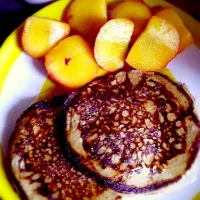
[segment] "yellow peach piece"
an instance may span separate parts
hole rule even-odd
[[[70,24],[72,30],[75,34],[79,34],[89,41],[94,42],[99,30],[104,23],[106,23],[107,19],[107,15],[106,0],[74,0],[71,4],[69,8],[65,11],[64,15],[63,20]]]
[[[159,17],[153,16],[149,21],[146,28],[141,34],[133,45],[125,61],[131,66],[136,69],[147,71],[157,71],[163,68],[177,55],[180,41],[179,34],[176,28],[169,22]]]
[[[193,38],[191,33],[184,24],[182,20],[174,10],[173,8],[167,7],[159,10],[155,15],[163,19],[167,20],[173,24],[177,29],[179,33],[180,37],[180,41],[179,52],[183,51],[186,48],[191,44],[193,43]]]
[[[111,17],[112,19],[117,18],[125,18],[130,20],[134,23],[135,27],[134,29],[133,40],[137,38],[140,33],[141,33],[148,21],[151,16],[151,12],[150,9],[147,4],[146,4],[142,1],[134,0],[130,0],[132,1],[126,1],[116,6],[114,9]]]
[[[100,67],[107,71],[115,71],[123,67],[124,65],[124,60],[130,40],[134,30],[134,25],[132,21],[125,19],[115,19],[108,21],[100,30],[95,41],[94,52],[95,58]]]
[[[99,68],[94,58],[92,49],[86,41],[82,37],[78,35],[74,35],[67,38],[62,41],[48,53],[45,57],[45,65],[50,78],[59,83],[64,87],[68,89],[73,89],[81,87],[95,78]]]
[[[59,43],[63,38],[67,37],[70,33],[70,27],[68,24],[60,22],[55,20],[49,19],[33,16],[31,16],[25,20],[25,22],[22,34],[22,44],[24,51],[28,53],[31,56],[35,58],[39,58],[44,56],[47,52]]]
[[[110,73],[109,72],[100,67],[99,68],[99,69],[97,73],[96,77],[101,77],[106,75]]]

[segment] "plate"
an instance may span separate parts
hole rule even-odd
[[[47,75],[42,61],[34,59],[21,50],[18,39],[22,26],[21,24],[5,41],[0,50],[0,131],[0,196],[5,200],[18,200],[19,198],[13,189],[6,176],[5,169],[3,165],[6,154],[9,139],[15,124],[16,120],[22,111],[26,109],[30,104],[37,100],[43,99],[50,95],[62,93],[63,91],[60,87],[47,78]],[[200,119],[200,65],[200,23],[187,14],[175,7],[174,7],[192,33],[195,39],[195,44],[189,47],[169,63],[165,71],[168,75],[172,74],[177,81],[185,84],[194,98],[195,98],[195,107]],[[200,200],[199,190],[200,192],[200,155],[199,153],[192,167],[184,176],[181,180],[165,188],[147,195],[146,194],[136,195],[134,199],[137,200],[141,199],[152,200],[162,200],[175,199],[188,200],[193,198],[196,200]],[[70,2],[70,0],[60,0],[46,7],[33,15],[38,16],[60,20],[66,7]],[[169,6],[169,4],[161,0],[144,0],[150,6]],[[108,0],[108,2],[114,1],[116,0]]]

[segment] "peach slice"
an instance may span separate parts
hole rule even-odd
[[[121,3],[114,8],[111,18],[113,19],[116,18],[125,18],[130,20],[133,21],[134,25],[135,25],[133,37],[133,40],[137,38],[140,33],[141,33],[148,21],[151,16],[151,12],[149,7],[144,2],[136,0],[131,0],[133,1],[126,1],[122,3]]]
[[[149,20],[149,22],[146,28],[145,29],[133,45],[126,59],[127,63],[134,68],[141,70],[148,71],[157,71],[163,68],[177,55],[179,47],[180,40],[178,31],[177,30],[171,23],[161,18],[154,16]]]
[[[35,58],[39,58],[44,56],[48,51],[58,44],[61,40],[69,35],[70,31],[70,27],[68,24],[60,22],[55,20],[42,18],[34,16],[31,16],[25,20],[24,28],[22,34],[22,44],[24,51],[28,53],[31,56]]]
[[[86,39],[91,42],[94,42],[99,30],[103,24],[107,22],[107,17],[106,0],[74,0],[71,4],[70,6],[65,12],[63,16],[63,20],[70,24],[71,27],[73,32],[81,35]]]
[[[173,24],[177,29],[179,33],[180,37],[180,43],[179,52],[183,51],[186,48],[191,44],[193,43],[193,38],[191,33],[184,24],[180,17],[178,15],[174,10],[173,8],[167,7],[159,10],[155,15],[163,19],[167,20]]]
[[[48,53],[45,57],[45,65],[50,78],[59,83],[64,87],[68,89],[73,89],[81,87],[95,78],[99,68],[94,58],[92,49],[86,41],[82,37],[78,35],[74,35],[67,38],[62,41]]]
[[[100,67],[99,68],[99,69],[96,76],[97,77],[105,76],[105,75],[109,74],[109,72],[105,70]]]
[[[129,43],[134,30],[134,26],[133,22],[127,19],[115,19],[108,21],[100,30],[95,41],[94,52],[95,58],[97,62],[104,70],[109,71],[115,71],[123,67],[124,65],[124,59],[128,46]]]

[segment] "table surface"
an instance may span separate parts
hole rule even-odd
[[[0,19],[1,24],[0,39],[0,45],[1,45],[8,35],[16,28],[29,16],[46,5],[32,5],[28,4],[22,0],[0,0]],[[166,0],[169,2],[181,8],[189,13],[199,20],[200,20],[200,1],[198,0]]]

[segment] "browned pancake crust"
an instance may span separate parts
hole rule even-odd
[[[43,101],[35,104],[26,110],[18,120],[9,145],[9,165],[17,186],[25,195],[27,199],[52,199],[56,200],[67,199],[75,199],[77,200],[86,198],[89,199],[94,199],[104,191],[105,187],[98,184],[86,175],[78,171],[73,167],[71,165],[65,157],[62,148],[62,138],[61,138],[63,123],[62,125],[63,119],[61,115],[61,110],[65,97],[57,97],[47,101]]]
[[[79,163],[95,174],[111,187],[121,192],[144,192],[150,190],[156,189],[178,179],[187,170],[194,159],[198,148],[196,144],[199,136],[199,123],[193,112],[193,104],[191,99],[183,89],[165,76],[158,73],[143,73],[140,71],[126,69],[91,82],[80,91],[72,103],[66,107],[66,139],[67,143],[66,147],[76,160],[77,159],[76,163]],[[180,173],[176,168],[181,164],[183,168],[180,167]],[[172,175],[166,175],[168,169]],[[190,130],[192,126],[195,130]]]

